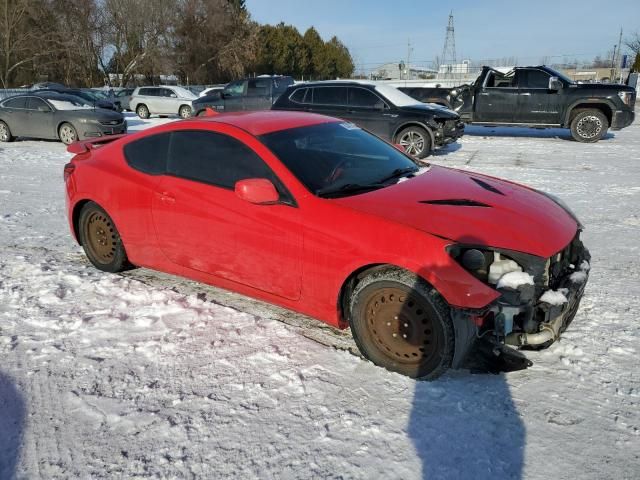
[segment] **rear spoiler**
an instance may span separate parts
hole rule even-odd
[[[92,149],[98,148],[103,145],[109,143],[113,141],[127,136],[129,134],[120,134],[116,135],[111,135],[84,140],[80,141],[76,141],[72,143],[67,147],[67,152],[75,154],[80,154],[85,153]]]

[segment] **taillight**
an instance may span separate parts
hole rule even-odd
[[[63,176],[64,174],[64,179],[66,182],[75,169],[75,165],[72,163],[67,163],[64,167]]]

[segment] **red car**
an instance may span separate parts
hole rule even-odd
[[[268,111],[233,113],[174,122],[129,135],[75,143],[68,150],[77,154],[64,169],[70,229],[95,267],[110,273],[140,265],[229,289],[298,311],[340,328],[350,327],[362,354],[378,365],[414,377],[434,378],[450,367],[459,366],[478,338],[487,339],[500,350],[512,350],[505,346],[546,346],[556,339],[574,316],[587,281],[589,255],[579,239],[581,225],[562,201],[526,187],[483,175],[436,166],[421,169],[399,149],[352,124],[334,118],[299,112]]]

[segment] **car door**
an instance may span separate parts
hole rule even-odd
[[[312,104],[309,110],[321,114],[346,119],[349,110],[348,101],[348,86],[316,86],[312,88]]]
[[[2,104],[2,118],[7,124],[13,136],[26,136],[28,129],[28,112],[26,107],[27,103],[27,96],[20,96],[5,100]]]
[[[223,102],[223,111],[238,111],[243,110],[243,98],[246,94],[248,85],[248,80],[240,80],[229,83],[222,91]]]
[[[178,265],[226,279],[286,298],[298,299],[301,288],[302,235],[298,208],[286,204],[256,205],[241,199],[234,192],[235,182],[249,178],[268,178],[278,184],[274,174],[260,157],[244,143],[228,135],[207,130],[186,130],[171,133],[167,164],[167,175],[163,176],[152,201],[152,214],[159,247],[170,260]]]
[[[347,116],[344,118],[368,130],[376,135],[385,139],[390,138],[390,124],[389,117],[383,115],[389,111],[389,107],[385,101],[375,93],[368,89],[361,87],[349,87],[348,92],[349,94]]]
[[[563,89],[557,91],[549,89],[549,80],[551,76],[549,73],[539,69],[517,69],[518,95],[518,111],[515,121],[518,123],[551,125],[559,125],[561,122],[561,114],[563,102]]]
[[[243,99],[243,110],[265,110],[270,108],[271,104],[270,97],[271,77],[265,77],[263,78],[255,78],[247,80],[247,92]]]
[[[177,99],[177,95],[172,89],[168,88],[158,88],[158,96],[156,100],[158,104],[158,114],[175,114],[178,112]]]
[[[476,91],[474,107],[474,122],[485,123],[512,123],[515,117],[515,113],[518,103],[518,89],[515,83],[514,76],[509,77],[501,76],[497,71],[490,71],[486,76],[484,84]]]
[[[54,127],[53,122],[54,113],[52,108],[41,98],[30,96],[27,101],[28,131],[26,135],[36,138],[48,139],[53,138]]]

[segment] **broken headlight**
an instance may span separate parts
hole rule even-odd
[[[530,275],[536,283],[545,284],[548,278],[548,264],[546,259],[533,255],[503,249],[458,245],[452,245],[446,248],[449,253],[457,262],[478,279],[492,285],[497,285],[502,277],[510,273],[521,272]]]

